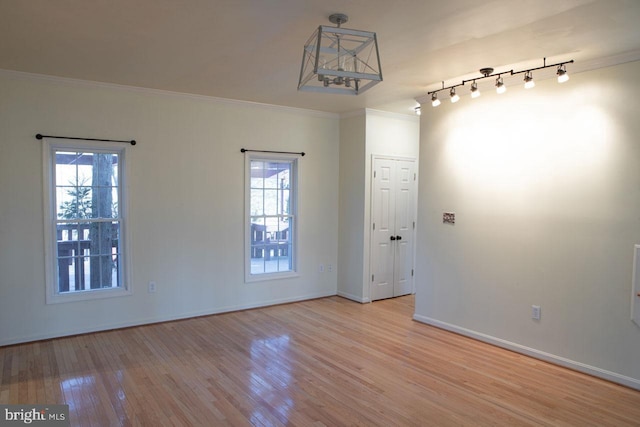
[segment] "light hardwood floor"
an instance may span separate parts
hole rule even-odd
[[[0,348],[0,404],[69,403],[71,424],[81,426],[136,425],[287,425],[314,426],[363,425],[367,426],[530,425],[615,426],[640,425],[640,392],[530,358],[412,321],[413,297],[404,297],[362,305],[335,296],[311,301]]]

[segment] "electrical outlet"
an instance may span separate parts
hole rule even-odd
[[[319,273],[323,273],[324,271],[324,265],[322,264],[320,264],[318,269]]]
[[[541,318],[541,307],[536,305],[532,305],[532,310],[531,315],[532,319],[536,320],[540,320]]]
[[[332,271],[333,273],[333,266],[332,264],[328,264],[327,269],[327,271],[331,273]]]
[[[153,282],[149,282],[148,287],[148,292],[151,293],[155,293],[156,291],[156,283],[152,281]]]

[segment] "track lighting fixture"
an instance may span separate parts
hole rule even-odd
[[[432,106],[435,107],[439,106],[441,103],[441,101],[437,98],[437,94],[438,93],[434,92],[431,98]]]
[[[458,102],[460,99],[459,95],[456,94],[455,87],[452,87],[450,91],[451,102],[454,103]]]
[[[504,84],[502,77],[501,78],[500,74],[496,80],[495,87],[496,87],[496,91],[498,94],[502,94],[505,93],[507,88],[506,87]]]
[[[558,67],[557,73],[557,79],[558,83],[563,83],[569,80],[569,76],[567,73],[566,68],[564,64],[560,64]]]
[[[431,95],[431,101],[434,108],[441,104],[437,96],[438,92],[449,89],[452,104],[457,102],[460,98],[455,89],[457,87],[462,86],[471,81],[471,97],[476,98],[480,96],[480,92],[476,80],[479,80],[497,76],[495,84],[497,94],[505,93],[507,88],[501,75],[509,75],[511,76],[524,73],[524,85],[527,90],[536,86],[535,85],[532,72],[538,70],[553,67],[557,67],[557,78],[559,83],[566,82],[569,78],[566,68],[566,64],[573,63],[573,60],[566,61],[554,64],[546,65],[546,57],[543,60],[543,66],[519,71],[512,70],[495,73],[493,68],[487,67],[479,70],[483,76],[461,81],[461,83],[445,87],[444,80],[442,83],[442,88],[428,92],[427,95]]]
[[[474,99],[479,97],[480,96],[480,92],[478,88],[477,84],[474,80],[471,86],[471,97],[474,98]]]
[[[535,87],[535,82],[533,79],[531,71],[527,71],[525,74],[524,81],[524,87],[525,89],[529,89]]]

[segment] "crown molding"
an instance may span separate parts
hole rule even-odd
[[[269,104],[225,98],[203,95],[185,93],[165,90],[140,87],[78,79],[55,76],[11,70],[4,69],[0,69],[0,76],[24,80],[41,81],[47,81],[57,84],[78,87],[84,87],[101,88],[120,91],[164,96],[169,97],[195,100],[224,105],[233,105],[252,108],[266,109],[270,110],[321,118],[338,119],[340,114],[314,110]]]
[[[396,119],[405,120],[413,122],[419,122],[419,117],[409,114],[405,114],[373,109],[368,108],[364,108],[340,114],[340,119],[343,119],[361,116],[369,116],[369,115]]]

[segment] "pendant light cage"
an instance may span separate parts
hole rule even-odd
[[[329,18],[337,27],[325,26],[321,25],[312,35],[304,46],[303,58],[298,86],[298,90],[303,91],[357,95],[369,89],[383,80],[382,75],[376,33],[367,31],[340,28],[340,25],[348,20],[348,16],[341,14],[334,14]]]

